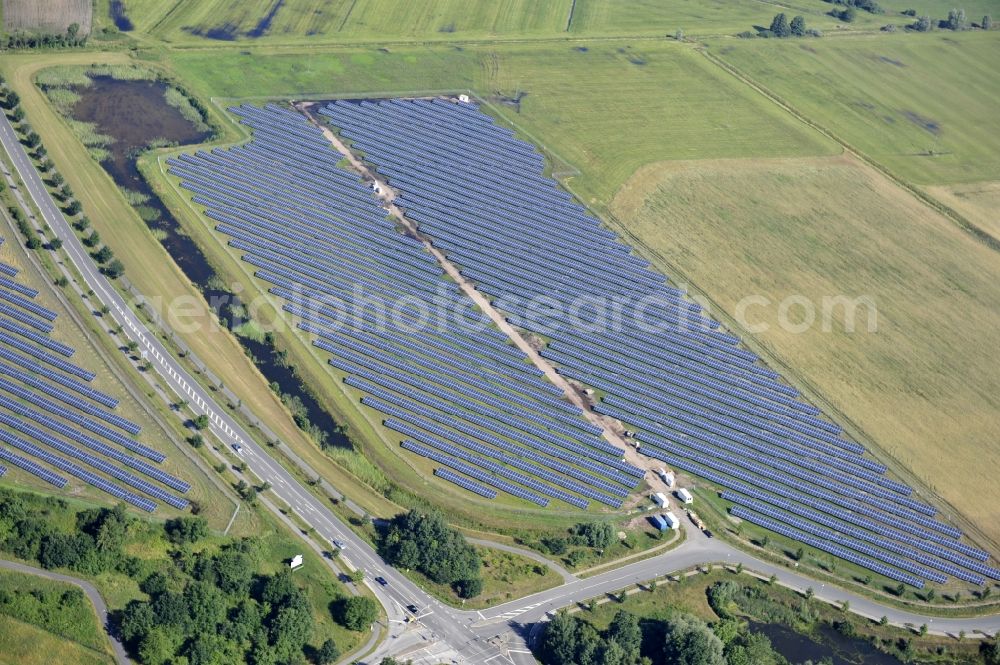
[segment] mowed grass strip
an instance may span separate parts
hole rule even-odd
[[[1000,59],[1000,33],[954,33],[949,31],[925,35],[874,36],[787,42],[737,42],[718,49],[715,53],[808,117],[907,180],[920,184],[969,183],[1000,178],[1000,134],[997,130],[996,100],[1000,94],[1000,78],[995,65]]]
[[[611,43],[524,45],[454,48],[407,47],[383,52],[375,49],[331,51],[323,55],[284,54],[278,51],[247,52],[187,51],[174,53],[170,60],[181,78],[189,82],[205,95],[228,97],[299,95],[386,96],[473,89],[489,99],[522,95],[518,108],[496,102],[492,110],[540,142],[554,160],[556,173],[580,172],[569,184],[591,203],[605,204],[621,184],[641,165],[665,159],[802,156],[838,153],[839,148],[685,46],[673,43],[620,41]]]
[[[996,542],[1000,536],[994,510],[1000,491],[987,460],[1000,455],[1000,360],[994,350],[1000,347],[1000,275],[994,253],[870,168],[845,157],[827,159],[666,163],[641,170],[619,193],[612,207],[614,215],[647,246],[648,253],[680,281],[689,280],[711,296],[716,306],[732,315],[747,296],[764,296],[769,302],[746,308],[746,323],[770,326],[753,339],[794,370],[793,380],[807,384],[865,432],[875,444],[903,464]],[[872,297],[877,308],[877,332],[868,333],[868,308],[858,307],[855,332],[847,332],[843,307],[833,310],[827,332],[822,328],[823,297]],[[813,304],[817,322],[802,333],[794,330],[804,319],[804,307],[796,304],[785,315],[791,326],[781,327],[781,302],[794,296]]]
[[[968,184],[933,186],[924,187],[925,191],[964,216],[975,224],[995,237],[1000,237],[1000,181],[988,181]]]

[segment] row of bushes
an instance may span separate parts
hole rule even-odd
[[[16,92],[8,88],[4,79],[0,74],[0,103],[6,111],[9,118],[14,122],[22,143],[36,161],[39,169],[52,194],[61,204],[63,212],[72,219],[74,227],[82,233],[89,228],[89,219],[82,214],[82,204],[76,199],[72,189],[47,156],[47,151],[39,135],[25,120],[25,114],[20,104],[20,97]],[[94,249],[91,255],[100,267],[101,271],[111,279],[116,279],[124,274],[125,268],[123,263],[115,257],[113,251],[107,246],[99,246],[100,238],[97,231],[93,231],[82,239],[84,244]],[[18,206],[11,206],[10,210],[25,240],[26,246],[30,249],[40,249],[43,245],[40,238]],[[61,239],[53,237],[46,247],[54,252],[62,247]]]
[[[0,44],[0,48],[11,49],[38,48],[67,47],[81,47],[86,46],[88,36],[79,34],[80,27],[79,23],[72,23],[67,29],[65,33],[41,33],[21,31],[16,31],[4,37]]]

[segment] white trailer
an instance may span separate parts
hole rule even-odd
[[[665,512],[662,516],[671,530],[678,530],[680,527],[680,521],[674,513],[670,512]]]
[[[669,506],[668,498],[662,492],[658,492],[651,495],[651,497],[658,506],[665,508]]]
[[[657,472],[661,480],[669,487],[673,487],[675,481],[675,477],[673,472],[668,472],[661,468]]]
[[[693,495],[685,488],[679,488],[676,493],[677,497],[685,504],[689,504],[693,503]]]

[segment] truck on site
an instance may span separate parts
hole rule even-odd
[[[650,496],[656,504],[661,507],[666,508],[669,504],[668,499],[665,494],[658,492],[655,493]]]
[[[684,504],[689,504],[693,503],[693,496],[690,491],[685,488],[679,488],[676,493],[677,498]]]

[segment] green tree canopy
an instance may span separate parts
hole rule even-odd
[[[334,613],[337,621],[350,630],[358,631],[367,630],[378,617],[378,606],[374,600],[366,596],[353,596],[342,600],[336,604]]]
[[[394,517],[383,535],[380,546],[382,555],[391,563],[399,567],[418,570],[433,581],[440,584],[454,584],[479,579],[481,562],[478,554],[462,535],[448,526],[440,512],[435,511],[425,512],[413,510]]]
[[[665,631],[662,654],[665,662],[674,665],[726,665],[722,642],[711,630],[705,622],[692,615],[677,615],[665,621]]]
[[[788,37],[791,33],[791,29],[786,15],[782,12],[774,16],[770,28],[770,32],[774,34],[774,36],[781,38]]]
[[[177,544],[184,544],[196,542],[207,536],[209,532],[208,523],[204,518],[195,516],[191,517],[183,516],[167,520],[164,525],[164,529],[168,539],[171,542]]]

